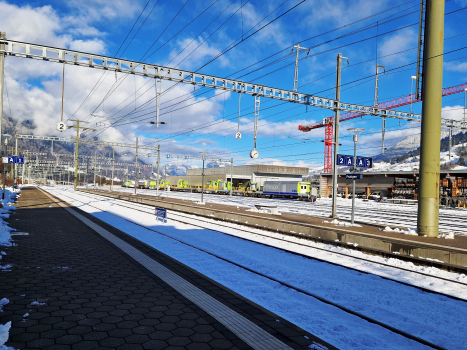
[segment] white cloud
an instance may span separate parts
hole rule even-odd
[[[194,40],[191,38],[187,38],[178,41],[175,48],[171,52],[169,56],[170,60],[175,59],[169,66],[174,66],[180,64],[180,68],[191,70],[195,70],[212,58],[218,55],[222,50],[211,44],[205,43],[199,46],[204,39],[198,38]],[[229,61],[225,55],[221,55],[216,61],[220,64],[221,67],[225,67],[229,65]],[[183,50],[183,51],[179,56],[178,54]],[[184,59],[185,59],[181,64],[179,63]]]
[[[98,21],[105,19],[128,18],[133,17],[137,12],[141,11],[141,7],[139,1],[131,0],[111,0],[113,1],[101,0],[86,1],[78,0],[68,0],[68,6],[73,10],[75,10],[84,18],[91,21]]]
[[[454,106],[447,106],[442,108],[442,118],[444,119],[463,120],[464,116],[464,106],[456,105]],[[467,119],[467,112],[465,115]]]
[[[70,43],[69,47],[71,50],[83,52],[94,53],[103,53],[105,50],[105,45],[103,41],[98,39],[95,39],[91,40],[75,40]]]
[[[382,56],[390,55],[397,52],[403,51],[412,47],[416,46],[417,34],[415,30],[411,28],[407,28],[397,32],[395,34],[391,35],[384,39],[381,45],[378,50],[379,55]],[[408,51],[408,52],[390,56],[382,59],[381,60],[382,63],[388,65],[400,64],[408,62],[413,55],[414,55],[414,51]],[[415,53],[416,56],[416,50]]]
[[[467,62],[458,63],[446,62],[444,64],[444,69],[449,70],[447,71],[462,72],[467,72]]]
[[[309,15],[304,22],[313,27],[321,27],[325,23],[332,26],[346,24],[353,21],[351,19],[358,19],[363,18],[378,12],[382,9],[386,7],[389,1],[385,0],[376,1],[372,0],[343,1],[337,0],[314,0],[308,1],[303,6],[309,14]]]

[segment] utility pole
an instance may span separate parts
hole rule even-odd
[[[202,158],[203,165],[202,172],[202,186],[201,199],[201,203],[204,203],[203,199],[204,195],[204,170],[205,160],[205,156],[204,152],[200,152],[203,153]]]
[[[13,166],[13,186],[17,185],[16,184],[17,172],[17,163],[14,163]],[[17,133],[15,131],[15,151],[14,151],[16,158],[18,155],[18,140],[16,136]]]
[[[160,122],[159,124],[160,106],[161,93],[162,83],[161,79],[157,79],[156,77],[155,81],[156,99],[156,126],[158,129]],[[158,91],[157,87],[159,81],[159,91]]]
[[[157,150],[158,154],[157,159],[157,167],[156,184],[156,196],[160,195],[159,194],[159,173],[160,155],[160,145],[158,145],[158,149]]]
[[[380,65],[376,63],[375,86],[374,107],[378,108],[379,98],[379,68],[382,68],[384,73],[385,71],[385,66]],[[384,155],[384,145],[385,137],[386,121],[386,117],[382,117],[382,152]]]
[[[233,179],[233,158],[231,158],[231,177],[230,186],[231,184],[230,189],[230,196],[232,196]]]
[[[95,129],[83,127],[80,127],[80,122],[87,123],[89,122],[78,120],[69,120],[72,121],[76,121],[78,125],[74,126],[68,126],[71,128],[75,127],[76,129],[76,137],[75,156],[75,169],[74,184],[74,188],[75,192],[77,190],[78,180],[78,165],[79,159],[78,161],[79,153],[79,130],[81,129],[85,130],[83,129],[95,130]]]
[[[2,200],[6,199],[5,198],[5,193],[6,175],[6,167],[4,163],[2,163],[3,167],[3,183]],[[5,147],[5,153],[7,156],[7,147],[8,139],[6,138],[4,139]],[[2,106],[0,106],[0,111],[2,108]],[[3,79],[2,82],[3,84]],[[1,123],[1,119],[0,121]],[[1,136],[1,132],[0,134]]]
[[[452,127],[449,127],[449,160],[451,160],[451,156],[452,140]]]
[[[4,77],[4,67],[5,55],[2,51],[0,54],[0,145],[2,145],[2,128],[3,108],[3,99]],[[6,33],[4,32],[0,32],[0,40],[5,40],[6,38]],[[0,44],[0,50],[5,50],[5,44],[1,43]]]
[[[94,166],[94,170],[93,185],[94,189],[96,189],[96,179],[97,163],[97,149],[95,152]]]
[[[420,154],[420,171],[418,205],[417,230],[419,236],[437,237],[439,233],[439,192],[440,170],[440,155],[442,91],[443,64],[444,22],[445,0],[426,0],[425,37],[424,66],[422,97],[422,110]]]
[[[113,153],[112,160],[112,168],[111,177],[112,175],[111,184],[110,191],[114,190],[113,189],[114,173],[115,156],[115,152],[113,147],[112,149]]]
[[[136,144],[135,161],[135,179],[134,192],[135,196],[137,194],[138,178],[138,137],[136,137]]]
[[[343,57],[340,52],[337,56],[336,84],[336,101],[334,121],[334,156],[332,169],[333,171],[333,181],[332,204],[332,211],[331,218],[337,218],[337,179],[338,175],[337,156],[338,152],[339,130],[340,104],[340,97],[341,75],[341,71],[342,59],[346,59],[348,62],[348,58]]]
[[[298,86],[298,68],[299,56],[299,52],[300,50],[304,50],[307,51],[307,57],[310,51],[310,49],[308,48],[302,47],[301,48],[299,43],[296,43],[298,44],[294,46],[291,52],[295,49],[296,51],[295,69],[294,76],[294,80],[293,91],[296,92],[297,92]]]

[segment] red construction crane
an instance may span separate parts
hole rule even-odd
[[[332,172],[333,160],[333,152],[332,148],[333,144],[333,123],[334,117],[327,117],[321,122],[311,125],[299,125],[298,129],[301,131],[308,132],[314,129],[325,127],[325,137],[324,144],[325,142],[324,161],[324,173],[328,173]],[[391,109],[419,102],[422,100],[420,99],[415,99],[415,94],[411,94],[400,98],[384,102],[378,104],[378,107],[384,109]],[[443,88],[442,93],[442,97],[462,92],[467,89],[467,83],[447,88]],[[364,116],[365,114],[361,114],[349,112],[340,115],[340,122]]]

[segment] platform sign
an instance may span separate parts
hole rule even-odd
[[[337,157],[337,165],[344,166],[352,166],[353,164],[353,156],[346,155],[342,155],[338,154]]]
[[[165,219],[165,223],[167,218],[167,213],[166,209],[158,208],[156,206],[155,211],[155,215],[157,220],[162,219],[163,223]]]
[[[357,159],[357,164],[356,166],[360,168],[372,168],[372,158],[370,157],[362,157],[358,156]]]
[[[362,174],[346,174],[346,179],[357,180],[362,179]]]
[[[354,157],[349,155],[342,155],[338,154],[337,157],[337,165],[342,166],[353,166]],[[357,156],[356,163],[356,167],[363,168],[372,168],[372,158],[370,157],[365,157]]]
[[[7,159],[7,163],[20,164],[24,164],[24,157],[13,156],[9,156],[7,157],[3,157],[3,161],[5,162],[5,158]]]

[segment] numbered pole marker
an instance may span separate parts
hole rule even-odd
[[[61,131],[61,132],[66,130],[67,128],[66,124],[63,122],[59,122],[57,125],[57,130]]]
[[[235,137],[237,138],[235,139],[241,139],[241,133],[239,132],[237,132]]]

